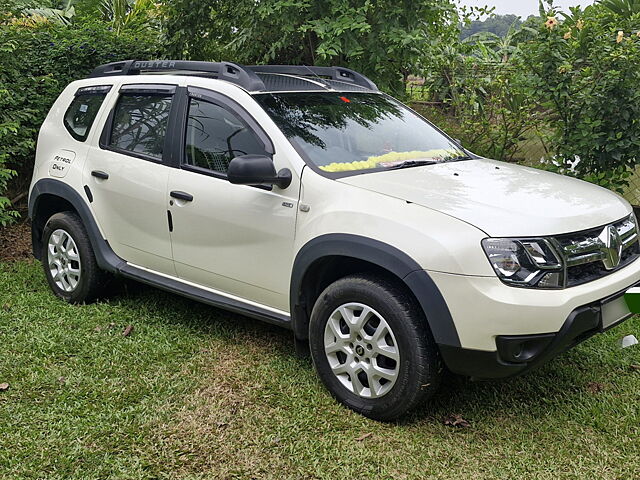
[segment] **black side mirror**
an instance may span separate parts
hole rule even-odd
[[[292,174],[290,170],[286,168],[276,172],[272,159],[266,156],[258,155],[244,155],[233,158],[229,164],[227,172],[227,177],[230,183],[234,184],[249,185],[276,185],[283,190],[290,185],[292,180]]]

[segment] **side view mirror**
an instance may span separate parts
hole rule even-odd
[[[292,174],[290,170],[286,168],[276,172],[272,159],[266,156],[258,155],[244,155],[233,158],[229,164],[227,172],[227,177],[230,183],[244,185],[276,185],[281,189],[285,189],[291,184],[292,178]]]

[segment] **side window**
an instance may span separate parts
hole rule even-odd
[[[185,158],[186,164],[225,174],[232,159],[238,156],[249,154],[269,155],[265,150],[263,144],[249,126],[239,117],[225,108],[214,103],[192,98],[190,101],[186,133]]]
[[[92,125],[103,102],[111,86],[98,86],[96,87],[86,87],[78,90],[74,99],[65,113],[64,118],[64,125],[72,137],[77,140],[82,142],[86,140],[90,131]]]
[[[108,143],[111,148],[147,155],[158,159],[162,158],[164,142],[172,99],[172,95],[152,94],[122,94],[115,108],[111,135]]]

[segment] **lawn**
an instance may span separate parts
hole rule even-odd
[[[476,383],[451,377],[435,400],[399,424],[380,424],[337,406],[318,381],[309,362],[295,357],[289,332],[142,286],[124,291],[107,302],[83,306],[68,306],[50,295],[37,261],[22,260],[0,263],[0,383],[7,382],[10,388],[0,392],[0,479],[52,479],[353,478],[522,478],[549,479],[566,478],[631,479],[640,477],[640,370],[640,347],[618,349],[617,340],[626,334],[640,335],[640,319],[636,318],[604,335],[593,338],[535,373],[503,383]],[[471,424],[467,428],[445,425],[444,418],[459,414]],[[123,333],[128,325],[134,328],[126,337]]]

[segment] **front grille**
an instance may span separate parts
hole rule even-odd
[[[607,269],[606,265],[608,253],[606,246],[606,237],[608,226],[600,227],[581,232],[553,237],[552,242],[563,258],[566,271],[565,281],[567,287],[583,284],[606,276],[628,265],[640,256],[638,237],[638,230],[634,217],[631,216],[613,224],[622,248],[618,264],[614,267]]]

